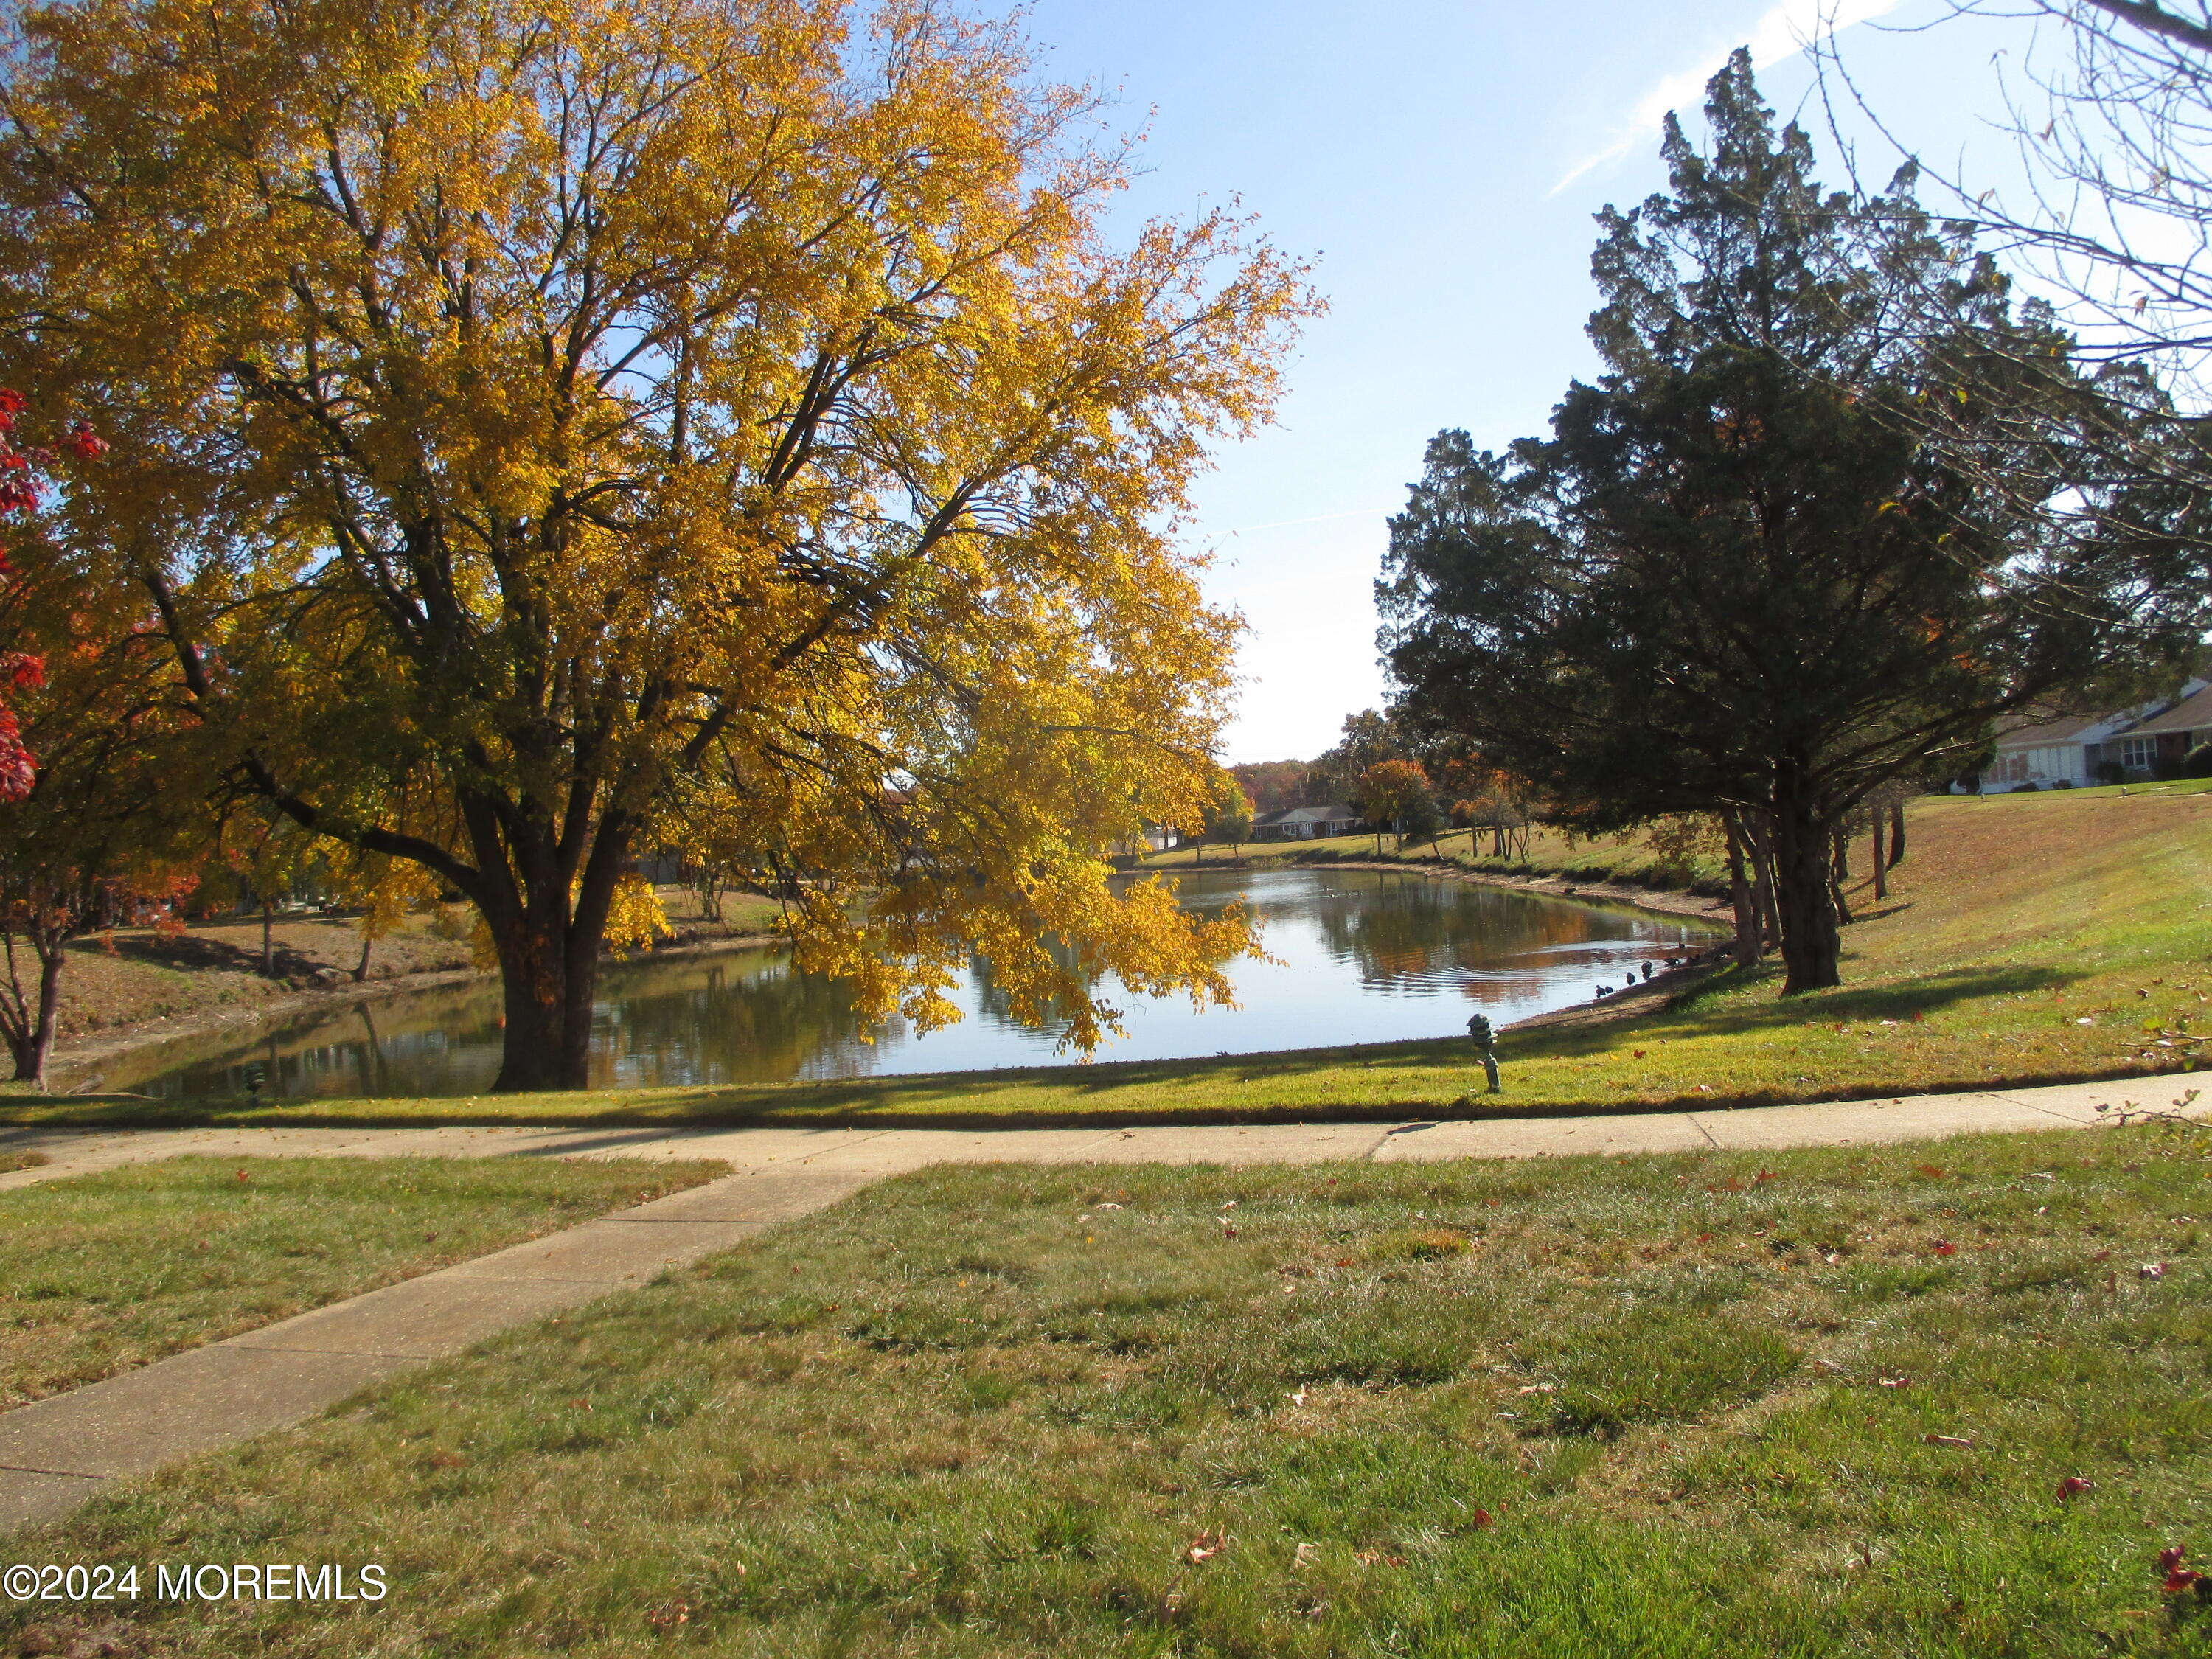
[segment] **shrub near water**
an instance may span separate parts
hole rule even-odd
[[[2201,1506],[2212,1467],[2212,1309],[2198,1225],[2212,1163],[2188,1140],[2133,1128],[1765,1156],[1283,1169],[945,1169],[885,1184],[707,1265],[380,1391],[366,1408],[122,1493],[31,1547],[47,1559],[377,1559],[396,1589],[374,1614],[268,1606],[126,1609],[125,1635],[147,1652],[1075,1656],[2089,1655],[2212,1653],[2194,1597],[2161,1594],[2160,1549],[2212,1553]]]

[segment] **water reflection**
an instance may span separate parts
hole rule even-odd
[[[1500,1024],[1588,998],[1597,982],[1620,984],[1639,963],[1712,937],[1712,929],[1653,915],[1382,872],[1286,871],[1194,874],[1182,884],[1183,902],[1199,908],[1243,902],[1261,923],[1268,960],[1235,966],[1237,1009],[1195,1011],[1186,1002],[1123,999],[1127,1036],[1108,1042],[1097,1058],[1137,1060],[1265,1051],[1455,1034],[1477,1007]],[[610,967],[593,1030],[593,1083],[602,1086],[695,1085],[1066,1063],[1077,1056],[1055,1054],[1056,1034],[1014,1025],[980,963],[955,995],[969,1018],[950,1029],[917,1038],[900,1022],[865,1032],[841,984],[796,973],[780,950],[757,950]],[[254,1068],[272,1096],[464,1096],[489,1091],[499,1066],[500,1005],[495,982],[489,981],[349,1005],[253,1033],[180,1039],[109,1070],[106,1086],[169,1097],[242,1093]]]

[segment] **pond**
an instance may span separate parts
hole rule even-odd
[[[1620,985],[1643,963],[1711,940],[1715,929],[1692,921],[1474,884],[1378,872],[1275,870],[1195,873],[1182,880],[1181,901],[1194,908],[1243,902],[1258,921],[1269,961],[1243,960],[1231,969],[1239,1007],[1194,1011],[1187,1000],[1121,999],[1127,1035],[1101,1046],[1098,1060],[1196,1057],[1459,1035],[1477,1010],[1500,1024],[1590,998],[1597,983]],[[955,996],[968,1017],[954,1027],[917,1037],[900,1021],[866,1033],[839,984],[796,972],[779,947],[611,964],[603,975],[592,1042],[594,1086],[703,1085],[1077,1063],[1077,1054],[1056,1052],[1056,1033],[1014,1024],[980,964]],[[360,1000],[256,1030],[157,1046],[108,1066],[102,1086],[174,1098],[242,1093],[252,1066],[273,1097],[473,1095],[489,1091],[500,1063],[500,1000],[495,979],[477,983]]]

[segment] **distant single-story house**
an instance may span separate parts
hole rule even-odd
[[[1350,806],[1334,803],[1319,805],[1296,807],[1259,815],[1254,818],[1249,838],[1255,842],[1297,840],[1350,834],[1364,827],[1363,822]]]
[[[1996,734],[1995,757],[1980,780],[1980,793],[1999,793],[2032,783],[2045,788],[2058,784],[2085,787],[2101,781],[2094,768],[2103,759],[2102,744],[2133,722],[2135,715],[2124,712],[2040,719],[2030,715],[2001,726]]]
[[[2138,769],[2154,770],[2179,763],[2192,749],[2212,741],[2212,685],[2192,681],[2196,689],[2161,712],[2142,720],[2118,736],[2119,752],[2111,757],[2119,760],[2131,775]]]
[[[2193,678],[2172,698],[2128,710],[2089,715],[2017,717],[1998,727],[1992,763],[1978,781],[1981,793],[2002,793],[2032,784],[2040,787],[2075,787],[2148,779],[2177,764],[2196,745],[2212,739],[2212,684]]]

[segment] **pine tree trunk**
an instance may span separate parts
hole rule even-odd
[[[1890,845],[1887,867],[1894,868],[1905,857],[1905,810],[1904,801],[1900,799],[1892,804],[1890,823]]]
[[[1887,896],[1885,840],[1886,818],[1878,806],[1871,815],[1871,864],[1874,896],[1877,902],[1886,901]]]
[[[1785,969],[1785,995],[1840,985],[1840,945],[1837,915],[1832,900],[1832,833],[1807,800],[1785,799],[1778,801],[1773,824],[1775,896]]]
[[[1773,850],[1771,837],[1755,817],[1744,819],[1745,835],[1751,856],[1753,878],[1753,902],[1761,925],[1761,951],[1779,949],[1782,934],[1777,901]]]
[[[1743,968],[1755,967],[1761,957],[1761,925],[1746,867],[1743,833],[1738,815],[1732,810],[1723,813],[1729,874],[1731,905],[1735,921],[1737,963]]]
[[[1840,925],[1850,925],[1854,920],[1847,902],[1846,884],[1850,878],[1847,852],[1848,842],[1846,826],[1838,823],[1833,833],[1829,881],[1831,902]]]

